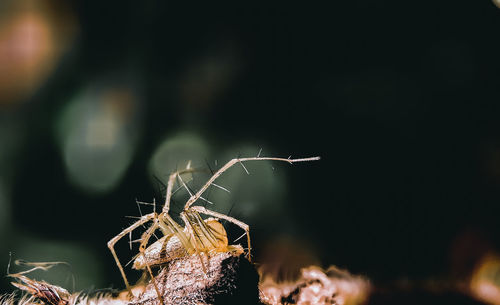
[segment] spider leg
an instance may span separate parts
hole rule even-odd
[[[159,222],[158,218],[155,218],[155,222],[154,223],[145,233],[142,238],[142,241],[139,247],[140,255],[142,255],[144,259],[146,266],[146,268],[150,276],[161,305],[164,305],[163,298],[158,287],[150,266],[146,259],[144,254],[148,244],[149,240],[156,230],[159,229]]]
[[[239,163],[243,165],[242,162],[251,161],[260,161],[264,160],[275,161],[281,161],[286,162],[292,164],[292,163],[310,161],[319,160],[319,157],[304,158],[296,159],[286,158],[264,157],[251,157],[247,158],[235,158],[229,161],[216,172],[212,176],[205,185],[203,185],[197,193],[192,195],[186,203],[185,206],[185,210],[189,209],[194,202],[198,200],[201,196],[214,181],[223,173],[231,167],[237,163]]]
[[[170,174],[167,185],[166,196],[164,205],[162,211],[164,213],[168,213],[169,211],[172,194],[173,187],[176,180],[176,177],[186,173],[190,173],[196,171],[196,169],[190,167],[189,163],[187,169],[177,171],[171,174]]]
[[[157,213],[151,213],[141,217],[139,220],[121,232],[110,240],[107,244],[113,256],[122,276],[126,286],[127,290],[130,291],[130,286],[125,274],[124,270],[120,262],[114,249],[114,245],[122,238],[140,226],[157,217]]]
[[[199,240],[199,237],[195,235],[195,231],[188,218],[184,212],[183,211],[180,215],[185,224],[188,231],[191,236],[192,240],[192,243],[191,243],[195,250],[195,252],[198,256],[204,273],[206,274],[207,270],[204,263],[200,253],[201,252],[198,248],[197,241],[197,237]]]
[[[206,242],[210,243],[212,247],[216,247],[217,245],[216,237],[207,228],[205,223],[198,213],[191,213],[190,211],[186,210],[180,214],[193,240],[192,244],[197,252],[205,251],[210,246],[205,244]],[[187,191],[190,196],[194,196],[190,189],[184,181],[180,175],[178,177],[182,185]],[[198,242],[202,249],[198,249]],[[200,196],[200,199],[205,199]],[[203,267],[203,263],[201,260],[202,265]]]
[[[194,206],[190,208],[190,209],[195,211],[199,213],[227,220],[227,221],[231,222],[240,227],[244,230],[247,236],[248,252],[247,257],[248,255],[248,260],[251,261],[251,246],[249,230],[249,226],[246,224],[232,217],[216,212],[212,211],[200,206]]]

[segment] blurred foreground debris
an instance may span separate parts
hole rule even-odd
[[[285,283],[277,283],[269,277],[264,278],[260,286],[261,296],[261,301],[266,304],[270,305],[287,304],[324,304],[349,305],[365,303],[369,295],[371,285],[368,280],[362,277],[352,275],[348,272],[332,266],[325,271],[318,267],[314,266],[301,269],[301,276],[297,281]]]
[[[110,294],[99,294],[94,296],[90,296],[82,293],[78,293],[70,294],[68,291],[61,287],[49,284],[43,281],[37,281],[21,275],[22,276],[15,276],[21,283],[11,282],[14,286],[27,293],[21,299],[16,299],[15,294],[0,296],[0,305],[38,305],[42,304],[51,305],[125,305],[129,303],[124,299],[115,298]]]
[[[23,283],[11,282],[14,286],[28,293],[42,301],[47,304],[54,305],[68,305],[69,300],[71,295],[68,291],[63,288],[53,285],[51,285],[43,281],[38,281],[27,278],[26,276],[19,275],[15,277]]]
[[[0,296],[0,305],[29,305],[34,304],[38,305],[42,304],[51,305],[123,305],[127,304],[126,299],[120,298],[115,298],[110,294],[98,294],[94,296],[90,296],[82,293],[77,293],[71,294],[65,289],[56,285],[52,285],[44,281],[39,281],[31,279],[24,275],[33,271],[42,269],[46,271],[56,265],[65,264],[64,262],[49,262],[33,263],[20,260],[16,260],[14,264],[19,265],[30,266],[34,267],[29,270],[13,274],[8,274],[9,277],[13,278],[18,281],[10,283],[25,293],[22,298],[16,299],[15,294]]]

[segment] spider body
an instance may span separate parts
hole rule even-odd
[[[132,268],[139,270],[146,269],[148,265],[152,267],[162,265],[176,259],[196,253],[196,249],[200,252],[206,253],[209,255],[216,252],[226,252],[230,251],[239,254],[244,253],[243,248],[239,245],[228,245],[228,241],[226,231],[220,222],[214,218],[210,218],[203,220],[198,212],[190,211],[191,217],[199,220],[199,224],[190,223],[195,232],[192,235],[188,230],[189,227],[185,227],[182,234],[185,235],[188,240],[187,246],[182,243],[177,234],[173,233],[166,234],[162,237],[147,247],[142,254],[138,254],[134,261]]]
[[[133,268],[140,270],[145,269],[153,279],[151,267],[161,265],[185,256],[195,254],[199,256],[203,267],[201,252],[209,256],[214,253],[231,251],[240,254],[244,252],[240,245],[229,245],[225,229],[218,220],[224,219],[242,228],[246,233],[248,250],[246,255],[249,260],[251,259],[251,245],[248,225],[236,219],[221,213],[215,212],[200,206],[192,205],[199,199],[207,200],[201,196],[212,184],[225,190],[222,186],[217,186],[214,182],[220,175],[235,164],[239,162],[248,174],[247,169],[243,166],[243,162],[252,161],[270,160],[287,162],[291,164],[297,162],[319,160],[319,157],[297,159],[264,157],[236,158],[231,160],[214,173],[210,179],[193,195],[182,179],[181,174],[190,173],[196,171],[188,165],[186,169],[172,173],[168,179],[165,203],[160,214],[155,212],[145,215],[110,240],[108,246],[114,258],[122,276],[128,291],[131,292],[131,288],[121,264],[114,249],[114,245],[122,238],[149,222],[153,222],[142,235],[140,241],[139,252],[134,261]],[[181,185],[187,190],[190,195],[180,216],[184,224],[184,228],[173,220],[169,214],[170,203],[174,184],[179,179]],[[150,239],[158,229],[164,234],[156,241],[148,245]],[[154,279],[153,282],[161,304],[163,304],[163,299]],[[206,215],[214,218],[203,219],[200,214]]]

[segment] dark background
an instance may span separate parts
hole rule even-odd
[[[45,1],[41,15],[51,19],[55,33],[68,25],[64,45],[52,68],[27,95],[5,98],[0,106],[2,161],[2,212],[0,264],[6,267],[9,257],[43,261],[65,260],[72,264],[79,289],[124,286],[105,243],[132,221],[122,216],[138,214],[134,199],[146,201],[163,196],[147,165],[162,141],[186,132],[206,142],[209,152],[200,151],[199,165],[238,156],[254,156],[261,147],[265,155],[302,157],[320,155],[320,162],[290,166],[272,163],[283,184],[280,209],[271,214],[272,219],[258,221],[275,202],[269,202],[247,219],[244,212],[234,216],[250,224],[258,263],[268,244],[272,240],[288,240],[287,253],[306,253],[304,262],[315,261],[325,266],[333,264],[384,283],[404,278],[416,280],[434,277],[456,279],[467,274],[482,254],[499,249],[500,171],[500,11],[491,1],[361,1],[292,4],[285,2],[174,3],[163,1],[76,1],[69,2]],[[123,127],[133,138],[133,152],[122,175],[113,186],[91,190],[69,180],[55,126],[63,109],[82,89],[95,82],[102,92],[107,85],[131,93],[133,102]],[[4,21],[20,12],[12,2],[4,6]],[[131,255],[125,242],[119,249],[125,263]],[[12,291],[6,278],[1,280],[1,291]],[[37,12],[38,6],[26,1]]]

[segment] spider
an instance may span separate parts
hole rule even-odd
[[[182,179],[182,174],[195,172],[188,163],[187,168],[173,173],[169,176],[167,186],[165,202],[161,213],[153,212],[142,216],[134,223],[114,237],[107,243],[125,283],[127,290],[131,293],[131,288],[123,268],[114,249],[115,244],[125,236],[141,226],[151,221],[152,225],[143,233],[140,240],[139,253],[135,258],[133,268],[139,270],[146,270],[153,279],[151,267],[164,264],[175,259],[194,254],[198,255],[201,261],[201,253],[210,254],[215,252],[234,252],[240,254],[244,252],[240,245],[229,245],[225,229],[218,220],[224,219],[242,228],[246,233],[248,251],[246,256],[251,262],[251,243],[248,225],[232,217],[213,211],[201,206],[193,205],[199,198],[203,199],[202,194],[212,185],[223,188],[213,183],[219,176],[235,164],[240,163],[246,172],[248,172],[242,162],[268,160],[292,163],[308,161],[319,160],[319,157],[295,159],[287,158],[259,157],[235,158],[231,160],[214,173],[211,177],[196,193],[192,193]],[[180,216],[186,227],[183,227],[173,220],[169,213],[171,197],[174,184],[178,178],[183,187],[188,190],[190,197],[185,204]],[[148,242],[158,229],[164,235],[148,247]],[[153,282],[161,303],[163,303],[159,290],[154,281]],[[200,214],[211,216],[204,220]]]

